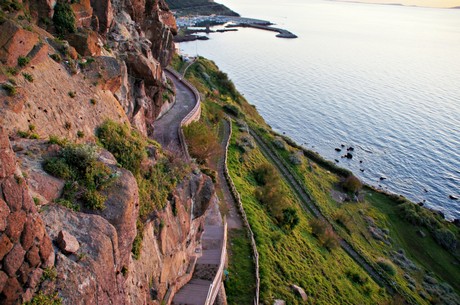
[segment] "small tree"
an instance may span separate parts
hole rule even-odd
[[[356,176],[352,175],[349,175],[345,180],[342,185],[345,190],[345,191],[353,193],[359,192],[360,191],[362,187],[362,183],[361,182]]]
[[[188,145],[189,151],[192,157],[196,158],[198,163],[203,164],[212,156],[219,154],[221,151],[221,147],[218,141],[217,137],[209,127],[205,123],[199,122],[193,122],[184,128],[184,134]]]
[[[295,209],[291,208],[287,208],[283,210],[283,214],[282,223],[284,227],[290,230],[292,230],[297,226],[299,222],[299,218]]]

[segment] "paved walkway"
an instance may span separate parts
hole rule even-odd
[[[201,238],[202,248],[202,255],[197,260],[192,280],[182,287],[175,295],[172,302],[173,305],[205,305],[211,285],[221,264],[222,250],[224,239],[225,229],[216,200],[208,209],[206,213],[203,234]]]
[[[163,148],[183,156],[184,152],[180,144],[179,131],[179,127],[183,118],[193,109],[196,103],[195,97],[192,91],[179,80],[176,76],[165,70],[166,75],[173,81],[176,89],[176,101],[172,108],[159,119],[160,120],[155,121],[154,126],[153,139],[160,143]]]

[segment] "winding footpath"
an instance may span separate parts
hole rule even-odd
[[[191,89],[182,82],[177,75],[165,69],[166,76],[173,81],[176,89],[176,101],[171,109],[167,112],[159,119],[155,121],[153,126],[154,130],[153,135],[153,139],[155,140],[168,150],[179,154],[179,156],[184,157],[186,153],[180,139],[180,128],[183,120],[194,108],[197,103],[196,97]]]

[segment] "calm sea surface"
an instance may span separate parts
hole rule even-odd
[[[276,131],[284,133],[306,147],[311,148],[330,160],[339,159],[339,165],[350,169],[367,183],[401,194],[416,202],[426,200],[426,205],[444,212],[449,219],[460,218],[460,201],[449,200],[449,195],[460,196],[460,10],[437,9],[348,3],[314,0],[290,0],[283,2],[268,0],[226,0],[222,2],[244,16],[269,20],[299,36],[292,40],[276,38],[274,33],[253,29],[241,29],[237,32],[210,34],[210,40],[180,44],[183,52],[193,56],[197,53],[215,61],[230,77],[249,102],[255,105],[266,120]],[[342,144],[355,147],[351,161],[339,157],[345,153],[334,151]],[[380,182],[379,177],[388,178]]]

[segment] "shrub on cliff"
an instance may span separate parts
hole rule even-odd
[[[387,259],[383,258],[379,258],[377,261],[377,265],[381,268],[388,274],[392,276],[395,276],[397,272],[396,268],[392,262]]]
[[[434,232],[434,236],[437,243],[446,249],[450,251],[454,251],[456,249],[457,245],[457,239],[454,233],[449,230],[450,229],[444,228],[440,228],[442,229],[439,229]]]
[[[121,165],[123,167],[129,170],[135,175],[140,173],[140,167],[142,162],[147,156],[146,151],[147,143],[138,132],[130,130],[129,126],[122,124],[118,124],[111,120],[107,120],[98,128],[97,133],[98,138],[103,147],[110,151]]]
[[[81,200],[87,208],[94,209],[103,209],[106,197],[99,192],[111,184],[115,178],[110,168],[106,165],[96,159],[95,150],[92,146],[85,145],[66,144],[61,150],[56,157],[46,158],[43,164],[43,169],[52,175],[63,179],[67,181],[66,185],[63,192],[62,199],[69,202],[72,207],[76,207],[75,200]]]
[[[260,185],[265,185],[269,183],[275,179],[279,179],[279,177],[274,167],[269,163],[263,163],[253,171],[256,182]]]
[[[352,193],[355,193],[361,190],[362,186],[362,184],[360,180],[355,176],[353,175],[351,175],[346,178],[345,179],[342,185],[345,191]]]
[[[53,21],[57,32],[59,35],[63,35],[76,32],[75,19],[75,15],[69,3],[65,1],[58,1],[54,9]]]

